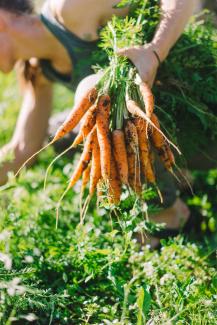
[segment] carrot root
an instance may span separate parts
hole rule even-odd
[[[24,162],[17,172],[16,171],[15,177],[17,177],[21,171],[28,163],[29,162],[35,157],[39,154],[44,150],[48,148],[48,147],[54,143],[54,140],[53,140],[50,142],[38,151],[35,153]]]

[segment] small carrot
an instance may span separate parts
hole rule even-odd
[[[101,177],[101,173],[100,156],[100,150],[97,135],[95,132],[94,136],[92,154],[92,160],[90,176],[90,182],[89,195],[92,197],[97,187],[97,185]]]
[[[68,187],[68,189],[72,188],[76,183],[79,179],[87,167],[91,159],[93,143],[94,133],[96,133],[96,128],[94,128],[88,136],[84,146],[84,149],[76,168],[70,180]]]
[[[84,140],[93,128],[96,122],[96,107],[98,107],[94,104],[86,113],[83,118],[79,133],[74,141],[72,146],[75,147],[84,141]]]
[[[151,138],[154,145],[156,149],[161,149],[165,144],[165,139],[162,135],[158,130],[158,129],[160,130],[161,129],[159,121],[156,115],[154,113],[151,118],[151,120],[155,126],[155,129],[153,126],[151,129]]]
[[[163,163],[165,167],[168,171],[172,171],[172,169],[175,164],[175,159],[173,154],[168,144],[166,143],[161,147],[163,148],[157,149],[157,150],[161,160]]]
[[[143,174],[147,181],[153,184],[157,183],[156,182],[155,174],[154,173],[152,163],[152,159],[150,153],[149,143],[147,138],[146,137],[146,132],[147,122],[140,118],[136,118],[134,119],[134,123],[136,126],[138,135],[139,143],[140,155],[141,169]]]
[[[96,119],[97,133],[98,141],[100,149],[100,156],[101,168],[102,176],[105,181],[108,181],[110,177],[110,173],[111,153],[111,143],[110,138],[109,121],[111,105],[111,101],[109,95],[102,95],[99,99],[98,103]]]
[[[98,93],[96,88],[93,88],[87,92],[80,102],[76,104],[66,120],[60,127],[57,131],[52,142],[54,142],[58,140],[68,133],[72,130],[73,130],[75,126],[79,123],[81,119],[90,107],[93,105],[97,98]]]
[[[135,125],[129,120],[128,120],[125,126],[126,150],[127,149],[128,168],[129,172],[129,184],[138,195],[141,191],[141,183],[140,174],[139,153],[139,144],[137,132]]]
[[[121,182],[124,184],[128,184],[128,169],[127,154],[125,141],[124,132],[121,130],[117,129],[112,132],[112,137],[114,149],[114,155],[119,174]]]
[[[171,149],[167,143],[167,150],[166,148],[168,156],[171,166],[171,167],[175,165],[175,158],[173,153]]]
[[[149,118],[151,118],[152,114],[154,110],[154,97],[150,88],[147,83],[143,82],[142,81],[139,85],[139,87],[141,94],[142,95],[145,106],[146,113]]]
[[[175,161],[174,156],[170,148],[168,143],[165,140],[163,136],[159,133],[158,129],[160,129],[160,124],[158,119],[156,115],[154,114],[153,114],[151,119],[156,128],[152,128],[151,137],[151,139],[155,148],[156,148],[162,161],[163,162],[166,169],[171,170],[174,165],[175,165]]]
[[[109,197],[109,202],[112,204],[118,205],[120,201],[121,193],[121,182],[118,173],[114,157],[113,153],[112,155],[111,164],[111,171],[110,176],[108,193]]]

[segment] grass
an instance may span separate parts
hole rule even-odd
[[[24,170],[16,182],[11,175],[10,186],[7,190],[0,192],[0,287],[0,324],[63,324],[138,324],[183,324],[217,324],[217,279],[215,250],[217,245],[216,227],[217,199],[216,189],[217,179],[217,169],[204,173],[194,172],[195,186],[195,197],[183,192],[183,197],[189,205],[196,219],[194,231],[187,237],[181,234],[176,238],[164,240],[160,249],[153,251],[148,247],[140,247],[135,240],[136,227],[132,210],[122,214],[119,222],[114,215],[103,209],[96,209],[95,202],[91,204],[84,226],[79,226],[79,186],[72,192],[68,193],[62,205],[58,229],[55,231],[55,212],[56,204],[66,186],[69,175],[76,161],[68,157],[61,159],[56,163],[48,180],[47,188],[43,192],[43,184],[46,168],[55,155],[52,147],[40,155],[38,163],[30,169]],[[0,142],[3,146],[10,138],[20,105],[20,99],[15,85],[14,76],[0,77],[0,126],[1,130]],[[58,87],[55,92],[55,111],[69,106],[72,102],[72,95]]]

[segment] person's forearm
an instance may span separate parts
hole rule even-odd
[[[152,41],[153,46],[157,53],[161,61],[165,60],[170,50],[182,33],[189,19],[194,11],[195,4],[195,0],[161,0],[162,18],[154,37]]]
[[[46,84],[48,85],[34,87],[29,83],[25,88],[23,94],[24,98],[22,106],[16,126],[14,134],[11,142],[17,146],[18,146],[21,151],[30,151],[30,153],[39,150],[45,138],[47,132],[48,122],[52,106],[52,88],[51,84]]]

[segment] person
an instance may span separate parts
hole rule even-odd
[[[47,133],[48,123],[52,107],[53,82],[60,82],[73,90],[78,85],[75,96],[76,102],[85,90],[89,88],[98,80],[98,76],[93,74],[90,67],[84,65],[82,69],[78,69],[80,60],[85,61],[97,47],[99,29],[114,15],[127,16],[128,8],[117,9],[115,5],[120,1],[116,0],[100,0],[100,6],[98,0],[48,0],[43,7],[41,15],[34,14],[31,0],[0,0],[0,41],[1,45],[0,58],[0,70],[4,73],[8,73],[16,66],[22,90],[23,101],[19,117],[11,141],[0,150],[0,158],[2,162],[9,152],[14,156],[13,161],[7,161],[1,165],[0,174],[0,184],[4,184],[7,180],[7,173],[11,171],[16,172],[25,160],[41,148]],[[173,46],[180,36],[194,9],[194,0],[161,0],[162,17],[153,39],[150,43],[143,46],[136,46],[119,50],[119,54],[128,57],[137,68],[141,78],[151,86],[154,82],[159,64],[165,60]],[[174,202],[170,202],[170,206],[155,217],[158,222],[166,222],[168,227],[176,229],[189,218],[189,211],[186,205],[175,195]]]

